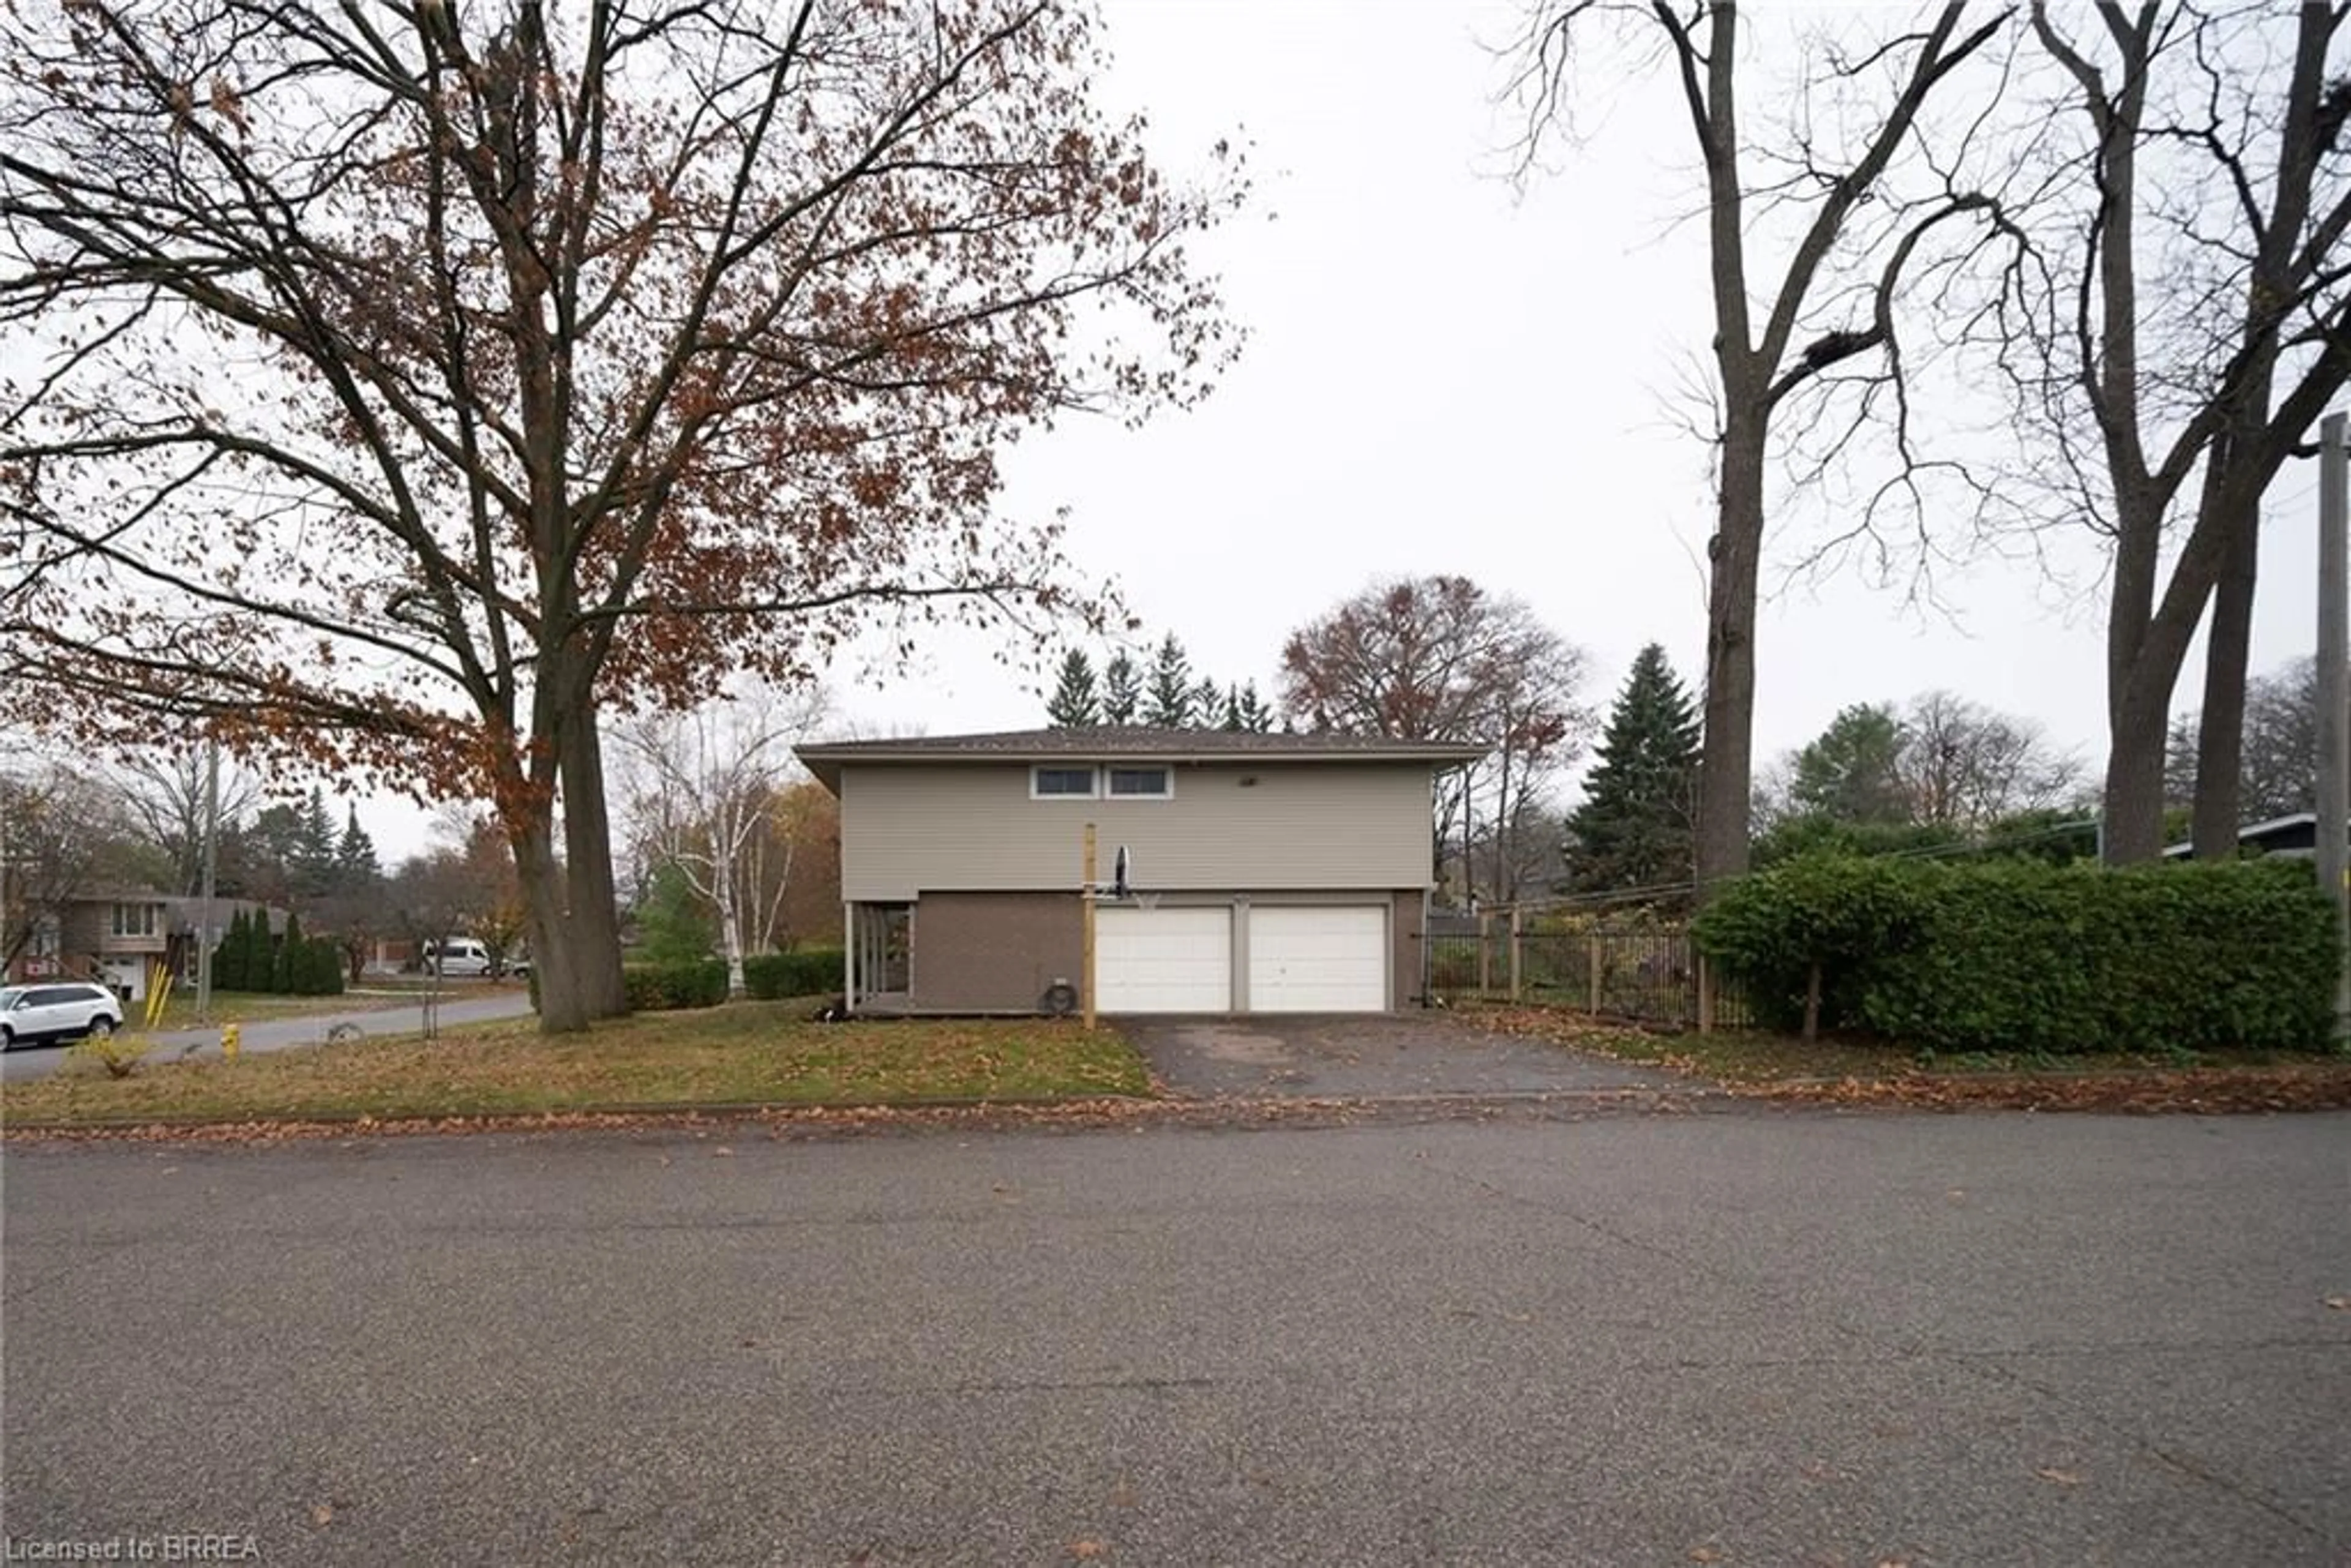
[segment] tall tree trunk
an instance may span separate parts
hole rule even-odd
[[[564,876],[554,854],[551,828],[543,813],[524,829],[509,826],[508,838],[528,913],[542,1033],[564,1033],[586,1030],[591,1019],[579,983],[576,958],[564,913]]]
[[[1743,422],[1734,414],[1727,425],[1721,449],[1717,531],[1709,544],[1710,562],[1707,667],[1695,856],[1698,901],[1704,904],[1728,881],[1744,874],[1749,866],[1752,726],[1756,673],[1754,639],[1764,500],[1765,434],[1761,424]]]
[[[2252,507],[2234,521],[2228,553],[2216,585],[2208,640],[2204,689],[2199,722],[2198,759],[2193,807],[2193,849],[2198,860],[2219,861],[2235,857],[2241,818],[2242,740],[2259,537],[2259,507]]]
[[[583,1002],[590,1018],[618,1017],[629,1010],[622,968],[616,887],[612,866],[611,828],[599,730],[592,706],[584,700],[573,710],[558,737],[558,758],[561,781],[569,939]]]

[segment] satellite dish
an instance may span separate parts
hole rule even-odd
[[[1129,893],[1131,861],[1127,846],[1120,845],[1116,851],[1114,860],[1113,895],[1117,898],[1125,898]]]

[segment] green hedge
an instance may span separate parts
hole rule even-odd
[[[716,1006],[726,1001],[728,992],[727,965],[721,958],[629,964],[622,967],[627,1003],[632,1011],[666,1010]]]
[[[747,994],[754,998],[768,999],[840,993],[846,988],[844,952],[838,948],[810,948],[789,953],[754,955],[743,959]]]
[[[1822,1023],[1936,1050],[2065,1052],[2313,1049],[2329,1040],[2336,961],[2330,912],[2306,862],[2284,861],[2155,866],[2124,872],[2022,862],[1965,864],[1810,856],[1750,877],[1722,894],[1697,920],[1696,940],[1746,992],[1761,1024],[1789,1030],[1801,1022],[1811,966],[1822,969]]]

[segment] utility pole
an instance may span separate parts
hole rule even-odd
[[[206,740],[206,767],[201,887],[202,908],[197,961],[197,1018],[199,1024],[208,1024],[213,979],[213,955],[216,940],[214,906],[218,831],[218,745],[216,739]]]
[[[2346,413],[2327,414],[2321,424],[2317,662],[2318,714],[2315,856],[2320,883],[2335,906],[2337,951],[2336,1040],[2340,1041],[2351,1019],[2351,882],[2346,882],[2346,860],[2351,854],[2351,497],[2346,480]]]

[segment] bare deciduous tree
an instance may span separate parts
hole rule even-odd
[[[2066,83],[2066,100],[2040,124],[2037,156],[2066,178],[2043,181],[2047,198],[2016,215],[2031,230],[2041,265],[2011,275],[2021,294],[2002,357],[2067,507],[2110,536],[2112,561],[2105,669],[2111,742],[2104,784],[2105,848],[2110,863],[2147,861],[2160,850],[2168,712],[2189,643],[2209,606],[2213,612],[2195,826],[2199,852],[2226,852],[2235,845],[2248,637],[2262,496],[2351,373],[2351,274],[2340,245],[2351,218],[2351,172],[2335,152],[2351,96],[2337,54],[2345,10],[2323,3],[2294,7],[2162,5],[2105,3],[2085,15],[2033,6],[2032,36]]]
[[[1608,26],[1648,41],[1676,82],[1702,165],[1714,329],[1716,517],[1709,549],[1709,591],[1696,867],[1700,897],[1748,866],[1755,685],[1754,620],[1768,517],[1767,474],[1777,424],[1807,398],[1814,404],[1797,423],[1826,418],[1821,400],[1837,397],[1836,367],[1874,358],[1903,420],[1895,307],[1907,268],[1930,233],[1953,217],[1994,211],[1981,193],[1951,188],[1934,157],[1918,150],[1936,139],[1921,110],[1964,63],[1980,56],[2002,26],[2001,16],[1964,26],[1961,4],[1938,5],[1921,26],[1864,47],[1818,49],[1798,110],[1805,117],[1774,141],[1761,136],[1740,98],[1743,53],[1740,7],[1724,0],[1533,0],[1517,48],[1510,97],[1527,112],[1526,155],[1530,160],[1571,106],[1579,57]],[[1890,177],[1902,162],[1919,163],[1933,176],[1915,197],[1896,191]],[[1790,235],[1783,256],[1765,262],[1768,234]]]
[[[1993,711],[1983,705],[1938,689],[1912,699],[1902,714],[1902,743],[1895,768],[1914,822],[1980,833],[2006,817],[2057,807],[2074,795],[2084,773],[2077,758],[2052,746],[2038,725]]]
[[[211,799],[206,753],[203,746],[159,746],[124,751],[115,782],[121,801],[148,840],[170,858],[174,893],[186,897],[201,892],[204,842]],[[234,758],[222,758],[217,779],[217,821],[226,833],[260,800],[256,778],[236,766]]]
[[[1004,444],[1073,409],[1140,418],[1202,393],[1235,347],[1217,296],[1183,248],[1241,196],[1223,148],[1208,186],[1172,185],[1092,95],[1104,59],[1090,12],[1048,0],[550,6],[538,0],[361,7],[292,0],[23,0],[0,61],[0,710],[132,738],[159,714],[200,721],[227,740],[496,809],[528,905],[549,1031],[623,1009],[600,714],[608,706],[689,706],[718,669],[797,679],[877,616],[1071,609],[1056,524],[1028,527],[996,507]]]
[[[745,993],[744,956],[773,947],[799,841],[777,820],[776,811],[792,761],[790,747],[807,737],[826,710],[822,693],[804,692],[789,698],[766,689],[710,700],[685,714],[655,714],[633,721],[618,732],[628,763],[627,811],[649,857],[676,868],[716,914],[732,994]]]

